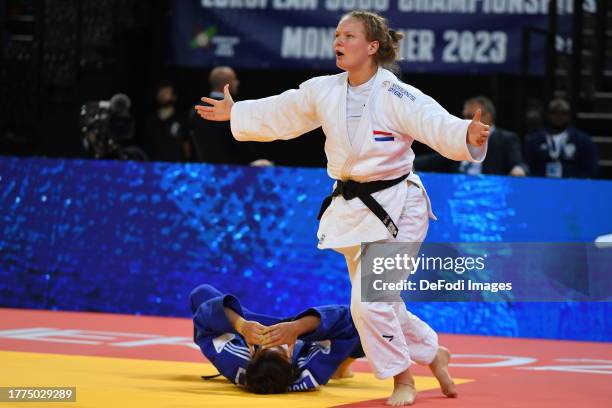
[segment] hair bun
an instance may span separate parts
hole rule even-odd
[[[393,42],[398,42],[405,36],[401,33],[400,33],[393,29],[389,29],[389,34]]]

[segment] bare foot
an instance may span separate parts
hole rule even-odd
[[[340,364],[334,373],[331,377],[331,379],[335,379],[350,378],[354,377],[354,374],[350,365],[356,360],[352,358],[347,358]]]
[[[409,370],[407,370],[399,374],[394,377],[394,388],[393,392],[385,404],[392,406],[401,406],[412,405],[416,398],[417,393],[412,376]]]
[[[354,374],[351,368],[349,367],[344,370],[340,372],[338,371],[337,371],[332,375],[331,379],[338,379],[353,378],[354,376]]]
[[[440,346],[437,351],[437,355],[429,366],[432,372],[438,381],[443,394],[450,398],[456,398],[458,394],[456,386],[451,377],[448,370],[448,365],[450,361],[450,352],[447,348]]]

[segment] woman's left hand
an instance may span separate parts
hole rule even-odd
[[[483,146],[486,142],[489,136],[489,132],[490,126],[485,124],[480,121],[482,112],[479,108],[474,115],[472,121],[468,127],[467,134],[467,141],[470,145],[478,147]]]
[[[284,322],[267,327],[263,336],[263,346],[267,348],[278,346],[284,344],[286,344],[291,347],[297,341],[298,333],[293,322]]]

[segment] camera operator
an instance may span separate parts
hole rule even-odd
[[[94,101],[86,103],[81,107],[80,118],[80,124],[85,150],[92,154],[94,158],[99,159],[142,160],[147,160],[146,154],[139,148],[129,145],[134,135],[134,120],[130,112],[131,102],[128,96],[124,94],[116,94],[108,101]]]

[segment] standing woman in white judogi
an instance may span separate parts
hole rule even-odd
[[[320,249],[331,248],[345,254],[352,284],[351,312],[366,355],[376,376],[382,379],[394,376],[394,389],[387,403],[391,405],[408,405],[414,403],[416,392],[409,368],[413,362],[429,366],[438,380],[445,395],[452,397],[457,395],[455,386],[448,372],[449,350],[438,346],[437,334],[425,323],[407,310],[404,303],[361,302],[360,243],[378,241],[423,242],[427,232],[429,217],[434,218],[426,192],[418,176],[412,172],[414,154],[410,145],[416,140],[424,143],[448,158],[459,161],[481,162],[485,157],[489,127],[480,122],[480,110],[471,121],[452,116],[433,99],[412,86],[402,83],[388,68],[395,67],[399,41],[403,36],[388,28],[386,19],[371,12],[355,11],[344,15],[337,26],[334,44],[337,66],[344,71],[340,74],[313,78],[301,84],[299,88],[271,97],[234,103],[226,86],[224,100],[201,99],[211,106],[196,106],[197,111],[205,120],[230,121],[233,136],[240,141],[267,141],[292,139],[321,126],[326,136],[325,151],[328,161],[327,172],[336,182],[334,192],[323,204],[318,236]],[[282,337],[282,333],[266,333],[268,343],[273,343]]]

